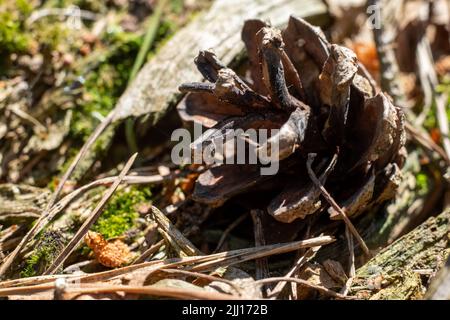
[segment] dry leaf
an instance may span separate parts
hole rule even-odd
[[[97,260],[101,264],[107,267],[116,268],[124,265],[130,262],[132,257],[131,253],[127,245],[120,240],[115,240],[111,242],[106,241],[101,234],[92,231],[88,231],[85,237],[85,243],[92,249]]]

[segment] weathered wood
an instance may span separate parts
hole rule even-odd
[[[177,32],[174,36],[142,69],[118,102],[116,106],[115,121],[121,120],[132,116],[137,117],[148,114],[155,122],[163,116],[171,105],[175,103],[180,96],[178,86],[182,83],[202,80],[200,73],[196,69],[193,60],[201,49],[213,48],[220,60],[227,64],[231,62],[241,53],[244,46],[241,40],[241,30],[246,19],[257,18],[270,21],[274,26],[280,26],[286,24],[290,15],[295,15],[309,20],[318,21],[326,16],[327,9],[322,0],[216,0],[209,11],[199,17],[184,28]]]
[[[439,272],[433,280],[426,294],[426,298],[430,300],[450,300],[450,257],[446,264]]]
[[[365,265],[358,269],[355,281],[352,290],[362,297],[372,299],[417,299],[423,297],[423,292],[421,275],[429,275],[434,273],[444,262],[450,253],[449,242],[450,216],[450,209],[448,209],[436,217],[430,218],[425,222],[381,251]]]

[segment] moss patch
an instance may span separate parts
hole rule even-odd
[[[135,222],[139,215],[137,211],[137,205],[150,201],[152,194],[149,187],[145,188],[130,187],[118,192],[112,197],[104,211],[92,228],[92,230],[100,233],[107,239],[117,237],[122,235],[134,226]]]
[[[60,251],[63,247],[65,242],[62,236],[59,232],[53,231],[47,231],[42,234],[40,242],[29,258],[26,260],[25,265],[20,274],[23,277],[30,277],[35,276],[41,274],[49,267]]]
[[[24,31],[24,17],[28,16],[32,10],[32,6],[27,1],[23,0],[10,1],[0,0],[0,57],[4,57],[6,54],[13,53],[20,53],[27,50],[30,42],[30,37]]]

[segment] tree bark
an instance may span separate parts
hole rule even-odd
[[[382,250],[368,262],[357,270],[356,278],[351,290],[362,298],[373,299],[418,299],[423,297],[424,291],[422,277],[428,277],[436,272],[445,262],[450,252],[449,245],[450,215],[450,209],[447,209],[437,217],[431,217],[427,221]]]

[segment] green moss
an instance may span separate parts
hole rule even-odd
[[[429,193],[429,180],[428,176],[424,173],[423,172],[419,172],[416,176],[416,188],[418,192],[418,195],[423,196]]]
[[[93,230],[102,234],[107,239],[123,235],[128,230],[132,228],[139,215],[136,208],[141,203],[149,202],[151,198],[151,192],[149,188],[130,187],[122,191],[116,193],[109,202],[107,206],[102,214],[92,228]]]
[[[88,0],[75,0],[70,2],[73,2],[71,3],[78,6],[82,9],[91,11],[96,12],[104,12],[108,9],[107,8],[108,1]]]
[[[32,6],[24,0],[8,1],[4,0],[0,0],[0,57],[3,57],[8,54],[13,53],[21,53],[27,51],[30,43],[30,36],[24,32],[24,21],[26,16],[28,16],[32,9]]]
[[[445,76],[442,80],[440,84],[436,87],[436,92],[442,94],[447,94],[448,100],[447,99],[446,109],[446,113],[449,123],[450,121],[450,76]],[[436,115],[435,113],[436,111],[435,101],[433,104],[424,122],[424,127],[429,130],[438,127]]]
[[[450,75],[446,75],[442,80],[442,82],[437,86],[436,91],[439,93],[443,94],[445,93],[446,94],[448,99],[447,101],[446,108],[446,112],[449,123],[450,121]]]
[[[167,19],[163,19],[160,24],[159,27],[155,40],[147,55],[147,61],[154,57],[158,52],[160,48],[166,44],[171,38],[175,33],[178,28],[177,24],[176,23],[172,21]]]
[[[86,63],[81,63],[75,72],[82,81],[82,86],[81,93],[77,99],[70,134],[71,138],[84,142],[100,122],[102,117],[106,116],[114,107],[118,99],[127,87],[130,75],[135,59],[143,40],[143,35],[130,32],[126,32],[118,25],[110,25],[101,40],[102,45],[110,49],[102,53],[100,48],[100,54],[94,54],[86,58]],[[175,22],[166,19],[161,22],[154,44],[150,50],[151,55],[176,31],[177,27]],[[89,1],[79,1],[75,2],[81,7],[86,6]],[[94,62],[89,60],[93,58]]]
[[[133,58],[137,52],[139,46],[139,42],[134,36],[118,47],[110,56],[105,58],[95,69],[91,70],[84,76],[83,91],[80,98],[77,102],[77,107],[74,111],[74,117],[71,128],[71,138],[79,138],[83,141],[89,136],[101,120],[101,118],[106,116],[112,109],[120,96],[126,88],[130,70],[133,63]]]
[[[64,241],[60,233],[53,231],[48,231],[41,234],[40,241],[36,248],[28,259],[26,260],[25,265],[20,274],[23,277],[29,277],[38,275],[43,273],[51,264],[64,245]]]
[[[184,6],[184,0],[172,0],[170,1],[171,7],[171,11],[175,13],[180,14],[183,12]]]
[[[142,41],[142,36],[123,31],[120,26],[111,26],[102,39],[102,43],[111,49],[95,57],[94,61],[89,61],[81,64],[77,73],[82,82],[81,92],[76,100],[70,131],[70,136],[75,142],[69,152],[68,159],[59,167],[59,172],[65,171],[83,143],[95,129],[104,117],[113,109],[119,98],[127,87],[130,74],[136,56]],[[92,151],[94,158],[98,158],[108,150],[114,131],[109,134],[103,134],[95,143]],[[164,21],[158,31],[156,43],[160,43],[171,35],[176,28],[174,23]],[[90,167],[91,161],[85,161],[86,165]],[[155,46],[150,50],[155,52]],[[85,168],[79,172],[86,172]]]
[[[15,3],[21,15],[26,16],[28,16],[33,11],[33,7],[29,0],[16,0]]]
[[[41,53],[45,51],[50,53],[54,50],[58,50],[61,45],[67,46],[67,50],[74,49],[69,42],[67,45],[67,39],[70,38],[71,31],[68,27],[66,22],[54,21],[50,23],[47,19],[43,19],[36,21],[33,25],[32,35],[42,49]]]

